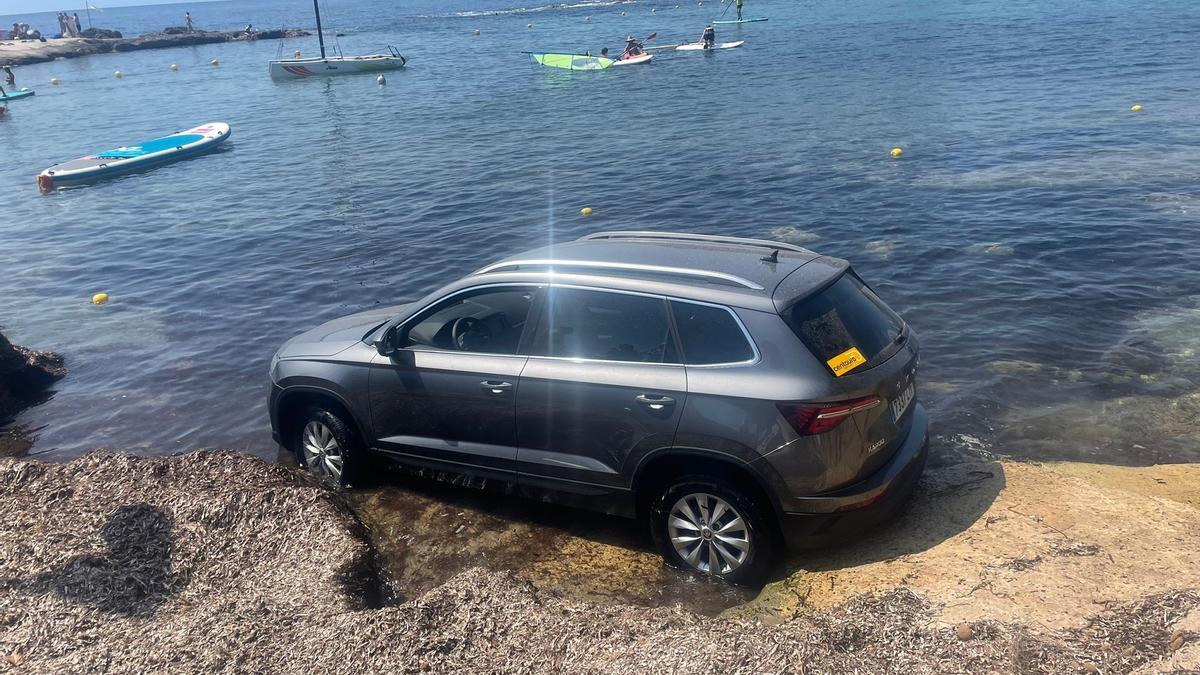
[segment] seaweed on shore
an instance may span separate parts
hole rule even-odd
[[[405,603],[378,603],[363,597],[363,590],[381,584],[366,532],[341,498],[293,469],[224,450],[150,459],[98,452],[66,464],[0,459],[0,588],[0,657],[23,672],[421,672],[602,673],[1087,672],[1124,673],[1164,659],[1195,635],[1171,627],[1200,601],[1196,591],[1179,591],[1108,609],[1083,628],[1060,634],[1038,634],[1023,626],[985,621],[953,628],[934,622],[935,608],[907,588],[856,597],[840,606],[770,627],[752,619],[708,619],[679,607],[651,608],[584,602],[547,593],[510,573],[474,568]]]

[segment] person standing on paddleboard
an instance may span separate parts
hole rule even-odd
[[[712,49],[715,45],[715,30],[710,22],[705,28],[701,38],[701,42],[704,49]]]
[[[4,66],[3,69],[5,73],[5,79],[4,77],[5,84],[11,86],[15,86],[15,77],[10,67],[8,66]]]
[[[736,17],[738,21],[742,21],[742,14],[743,0],[735,0],[736,12]]]

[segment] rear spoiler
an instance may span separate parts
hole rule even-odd
[[[783,279],[776,287],[772,294],[772,301],[778,313],[782,314],[794,304],[821,291],[836,281],[851,268],[848,261],[836,258],[821,256],[804,263]]]

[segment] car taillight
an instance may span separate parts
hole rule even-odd
[[[776,405],[784,417],[799,435],[814,435],[827,432],[835,428],[855,413],[873,408],[881,404],[882,400],[877,395],[849,401],[830,403],[780,403]]]

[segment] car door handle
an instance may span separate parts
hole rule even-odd
[[[512,384],[508,382],[484,380],[480,384],[481,388],[495,394],[501,394],[512,388]]]
[[[654,396],[642,394],[635,397],[638,402],[643,404],[654,410],[661,410],[675,402],[673,398],[665,396]]]

